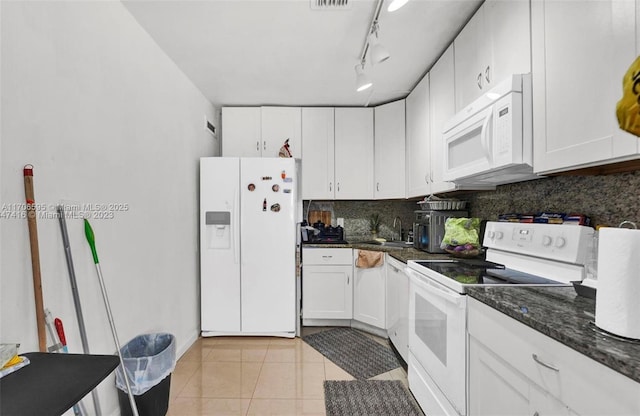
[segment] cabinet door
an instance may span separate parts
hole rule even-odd
[[[352,312],[352,298],[353,294],[352,289],[353,282],[352,275],[352,266],[303,265],[302,290],[302,311],[304,319],[351,319],[353,315]]]
[[[373,170],[374,166],[373,143],[374,139],[373,130],[373,108],[335,108],[335,178],[336,184],[335,195],[336,199],[373,199]]]
[[[303,161],[302,166],[302,199],[312,199],[329,200],[334,198],[334,108],[302,108],[302,157]]]
[[[227,157],[261,157],[261,109],[258,107],[222,107],[222,156]]]
[[[455,79],[456,111],[460,110],[480,96],[482,94],[483,80],[483,72],[485,68],[487,43],[487,38],[484,28],[484,15],[482,6],[473,16],[454,40],[455,66]]]
[[[406,191],[405,180],[405,100],[401,100],[375,107],[375,123],[374,132],[375,136],[374,149],[374,166],[375,182],[374,195],[375,199],[405,198]]]
[[[512,0],[508,1],[498,0],[487,0],[484,5],[484,19],[485,29],[489,37],[489,51],[491,56],[483,70],[483,83],[488,89],[514,74],[525,74],[531,72],[531,41],[530,18],[530,0]]]
[[[301,109],[298,107],[262,107],[262,123],[261,132],[262,140],[261,145],[262,157],[278,157],[280,148],[284,145],[285,141],[289,138],[289,149],[293,157],[297,158],[301,158],[302,154],[301,147]]]
[[[453,44],[443,54],[432,68],[429,74],[430,78],[430,125],[431,129],[430,139],[431,157],[430,176],[432,181],[431,186],[431,193],[437,193],[455,190],[455,184],[451,182],[447,182],[443,180],[443,168],[444,148],[443,129],[444,125],[449,119],[455,115],[455,100],[454,61]]]
[[[526,378],[488,350],[478,341],[473,337],[469,337],[469,377],[468,382],[469,404],[469,415],[480,416],[509,415],[509,416],[530,415],[529,390],[529,383]]]
[[[353,292],[354,296],[353,307],[353,319],[376,327],[382,329],[386,329],[385,322],[386,309],[385,305],[386,277],[385,268],[381,266],[370,268],[354,268],[354,283]],[[357,258],[358,250],[354,250],[354,258]]]
[[[488,349],[474,337],[470,337],[469,342],[469,414],[476,416],[490,416],[503,415],[507,416],[549,415],[560,416],[569,415],[569,408],[560,401],[532,383],[526,377]]]
[[[430,95],[429,74],[427,74],[416,86],[406,99],[406,185],[408,198],[426,195],[430,193],[431,171],[429,114],[430,102]]]
[[[631,63],[636,58],[635,25],[635,2],[631,0],[609,1],[533,1],[532,10],[533,71],[534,172],[546,173],[604,164],[626,159],[635,158],[638,151],[638,138],[619,129],[615,115],[616,102],[620,99],[622,78]]]
[[[531,61],[530,4],[529,0],[486,0],[456,38],[454,41],[455,53],[456,111],[460,111],[492,87],[512,74],[531,73]]]
[[[386,260],[386,320],[387,333],[391,341],[404,360],[408,363],[408,329],[409,279],[403,270],[405,265],[387,255]]]

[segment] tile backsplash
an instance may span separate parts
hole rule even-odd
[[[332,225],[336,225],[337,218],[344,218],[345,240],[350,241],[357,241],[368,240],[372,238],[369,228],[368,217],[377,212],[380,216],[381,222],[379,236],[388,240],[398,239],[398,231],[401,225],[397,223],[394,231],[393,222],[396,217],[400,218],[402,229],[407,230],[411,229],[414,215],[413,211],[419,208],[415,201],[399,200],[374,200],[358,201],[354,200],[315,201],[304,201],[304,211],[305,215],[309,210],[331,211]]]
[[[460,196],[460,198],[470,201],[471,215],[495,221],[500,213],[551,212],[581,213],[590,217],[593,225],[617,226],[623,221],[628,220],[640,225],[640,170],[635,172],[606,175],[582,176],[556,176],[531,181],[499,186],[495,191],[474,193]]]
[[[558,176],[500,186],[494,191],[472,192],[455,195],[457,199],[470,201],[470,216],[491,220],[497,220],[499,214],[506,213],[554,212],[581,213],[591,217],[592,224],[615,226],[626,220],[634,222],[640,226],[640,171],[627,173],[587,176]],[[379,236],[387,239],[398,238],[398,226],[392,227],[395,216],[400,218],[403,230],[411,230],[414,216],[413,211],[420,208],[416,204],[417,199],[411,200],[327,201],[304,201],[304,214],[311,210],[331,211],[334,226],[338,217],[344,218],[346,240],[354,241],[371,239],[368,220],[369,216],[374,213],[380,214],[381,224]]]

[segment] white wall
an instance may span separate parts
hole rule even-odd
[[[216,120],[215,109],[133,19],[120,2],[1,2],[1,93],[0,202],[3,206],[1,225],[0,342],[20,342],[20,352],[38,351],[28,231],[24,211],[23,165],[33,164],[36,203],[48,205],[40,214],[53,214],[59,201],[86,203],[127,204],[127,210],[113,212],[113,218],[99,218],[99,214],[112,214],[102,209],[89,213],[118,334],[122,345],[138,334],[163,331],[176,335],[179,354],[183,353],[199,334],[198,189],[198,157],[219,155],[219,143],[204,130],[204,115]],[[83,352],[57,218],[39,218],[38,223],[44,305],[64,321],[70,352]],[[70,240],[91,353],[114,353],[115,349],[93,262],[80,219],[67,219]],[[112,375],[99,388],[103,414],[117,414],[117,398]],[[86,407],[93,412],[90,400]]]

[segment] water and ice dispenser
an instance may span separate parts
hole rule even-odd
[[[208,248],[213,249],[227,249],[231,247],[231,211],[206,211],[205,220],[207,236]]]

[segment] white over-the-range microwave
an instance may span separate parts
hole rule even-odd
[[[445,124],[443,132],[444,148],[444,165],[443,180],[461,184],[485,186],[505,184],[538,178],[533,172],[532,111],[531,74],[516,74],[503,81],[459,112]]]

